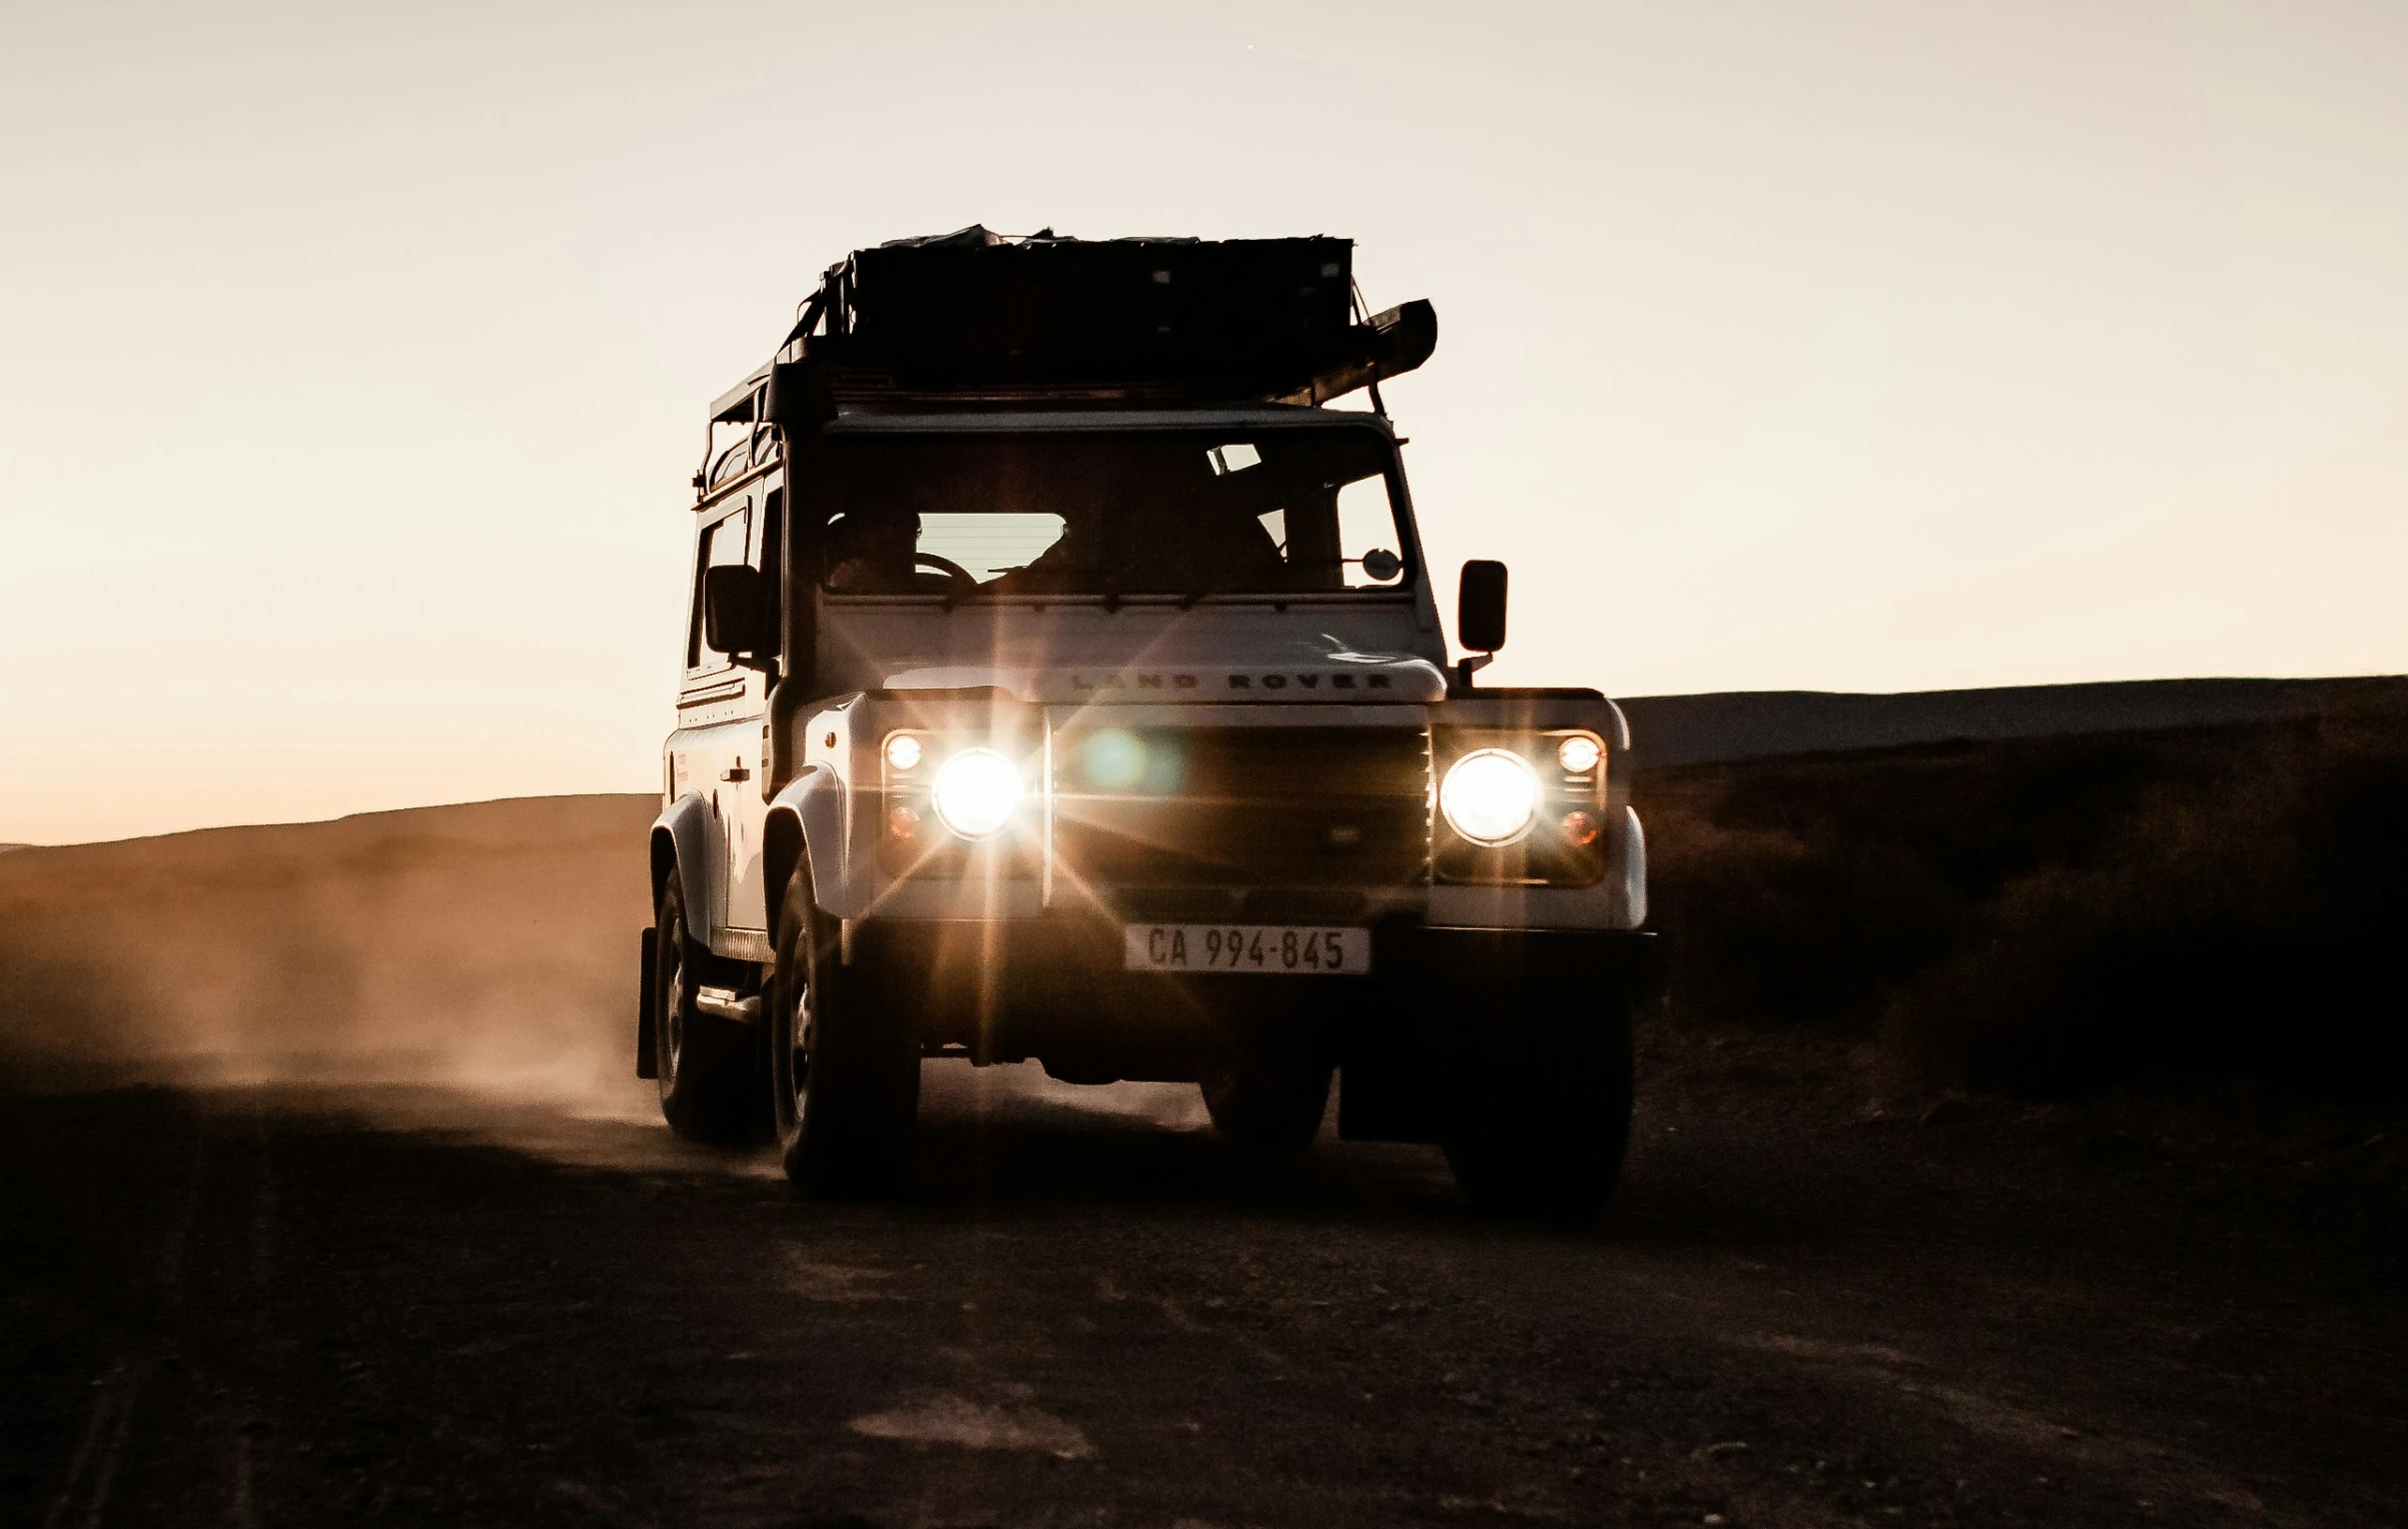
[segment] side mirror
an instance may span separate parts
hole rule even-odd
[[[1458,684],[1468,688],[1472,672],[1485,665],[1506,640],[1507,570],[1503,563],[1490,560],[1469,560],[1462,567],[1458,590],[1458,636],[1461,647],[1478,657],[1465,657],[1458,666]]]
[[[768,654],[774,647],[773,614],[768,582],[760,571],[744,564],[709,568],[705,571],[703,587],[704,640],[708,649],[731,656]]]

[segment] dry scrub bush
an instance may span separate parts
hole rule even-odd
[[[1672,951],[1672,1012],[1686,1022],[1805,1024],[1871,1038],[1927,1083],[2051,1097],[2115,1086],[2237,1079],[2330,1097],[2400,1094],[2408,986],[2391,954],[2408,919],[2408,720],[2376,717],[2276,726],[1955,746],[1693,767],[1641,780],[1658,853],[1657,917]]]

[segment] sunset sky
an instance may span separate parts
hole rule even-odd
[[[1437,357],[1387,392],[1444,587],[1467,556],[1513,566],[1513,639],[1492,677],[1637,695],[1737,689],[1889,690],[2198,675],[2334,675],[2408,670],[2408,4],[1852,3],[1622,6],[11,5],[0,11],[0,840],[62,841],[498,795],[651,788],[671,713],[692,473],[707,402],[768,354],[823,267],[854,246],[978,222],[1020,233],[1351,236],[1372,306],[1428,296],[1442,320]]]

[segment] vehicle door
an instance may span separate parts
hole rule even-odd
[[[758,673],[711,649],[705,641],[702,588],[708,569],[749,562],[755,517],[753,495],[739,493],[701,512],[677,735],[673,746],[672,772],[680,790],[698,793],[710,808],[711,866],[688,868],[688,896],[708,908],[707,920],[697,920],[714,935],[732,926],[728,868],[738,846],[731,841],[729,812],[750,782],[748,737],[758,734],[762,689]]]
[[[747,708],[744,723],[730,735],[730,761],[723,773],[723,819],[727,844],[725,902],[729,927],[766,933],[766,902],[762,850],[772,782],[767,698],[773,676],[761,670],[747,670]],[[764,585],[777,593],[772,599],[783,600],[783,499],[775,476],[765,481],[753,499],[749,562],[765,575]],[[774,610],[768,623],[773,633],[783,626]]]

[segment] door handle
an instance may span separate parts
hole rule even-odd
[[[736,764],[723,771],[719,777],[724,781],[742,781],[750,778],[751,771],[741,764]]]

